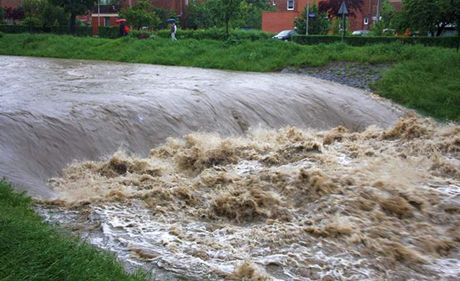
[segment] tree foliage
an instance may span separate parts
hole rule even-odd
[[[4,19],[5,15],[5,11],[3,7],[0,7],[0,23],[2,23]]]
[[[445,27],[450,24],[454,24],[459,22],[460,14],[460,0],[403,0],[404,13],[407,17],[409,23],[412,28],[422,33],[429,33],[433,36],[437,36],[441,35]]]
[[[372,27],[372,32],[373,30],[374,35],[379,35],[377,36],[385,35],[384,32],[385,29],[396,29],[395,26],[397,22],[396,19],[396,11],[394,7],[390,4],[389,0],[381,0],[380,20],[374,23]]]
[[[9,7],[5,9],[5,16],[4,14],[5,19],[12,20],[14,24],[16,22],[14,21],[20,20],[24,18],[24,11],[23,7],[11,8],[13,7]]]
[[[145,26],[150,27],[156,28],[160,23],[160,18],[155,14],[154,8],[148,0],[141,0],[131,7],[121,10],[120,16],[126,19],[129,25],[136,29],[139,29]]]
[[[267,1],[263,0],[214,0],[200,1],[194,0],[189,3],[188,10],[187,27],[194,28],[225,27],[227,31],[230,26],[234,27],[257,28],[261,28],[261,15],[263,10],[270,10],[271,7]]]
[[[76,16],[84,14],[94,6],[95,2],[94,0],[50,0],[52,4],[63,8],[65,12],[69,14],[69,24],[70,32],[74,34],[76,21]]]
[[[310,13],[316,16],[309,18],[308,26],[309,34],[326,34],[328,30],[329,26],[329,21],[327,15],[328,14],[324,12],[320,13],[319,12],[318,6],[315,5],[309,9]],[[306,22],[307,6],[298,18],[295,19],[295,26],[299,34],[306,34]]]
[[[319,11],[328,13],[329,17],[336,17],[342,3],[343,2],[345,2],[349,13],[349,15],[353,16],[355,11],[361,10],[362,5],[364,0],[321,0],[319,3]]]
[[[165,8],[154,7],[153,9],[154,13],[158,16],[159,21],[156,27],[157,29],[161,29],[167,27],[167,20],[171,18],[176,18],[176,14],[174,10],[164,9]]]
[[[67,16],[63,8],[56,6],[52,5],[48,0],[23,0],[23,6],[25,18],[24,19],[23,24],[32,28],[41,28],[39,27],[47,28],[64,26],[67,21]]]

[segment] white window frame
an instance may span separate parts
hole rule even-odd
[[[364,25],[368,25],[369,23],[369,19],[370,18],[366,17],[364,19]]]
[[[287,10],[294,10],[295,8],[295,0],[287,0]],[[292,4],[290,7],[290,3]]]

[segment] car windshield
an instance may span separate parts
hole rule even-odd
[[[290,30],[283,30],[285,31],[280,31],[282,32],[278,33],[278,36],[284,36],[289,34],[290,32]]]

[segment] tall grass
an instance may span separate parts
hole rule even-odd
[[[348,61],[364,63],[391,63],[394,67],[385,73],[382,79],[372,87],[376,92],[395,101],[440,119],[460,120],[459,85],[460,53],[450,49],[403,45],[396,43],[354,47],[340,43],[336,44],[302,45],[274,40],[235,40],[227,41],[186,39],[174,42],[162,38],[143,40],[128,37],[117,39],[83,38],[67,36],[19,34],[5,34],[0,40],[0,54],[82,59],[110,60],[115,61],[188,66],[234,70],[263,72],[280,70],[286,67],[321,66],[333,61]]]
[[[141,274],[133,275],[128,275],[112,256],[95,248],[44,223],[31,209],[31,199],[21,194],[15,193],[7,183],[0,181],[0,281],[23,281],[27,280],[42,281],[58,281],[105,280],[109,281],[118,280],[134,281],[147,280],[147,276]]]

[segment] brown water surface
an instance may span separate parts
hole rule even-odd
[[[150,148],[163,142],[168,137],[179,137],[191,132],[212,132],[224,135],[240,135],[252,127],[278,128],[290,125],[302,128],[315,128],[326,129],[341,125],[351,129],[363,129],[369,125],[389,126],[401,115],[400,111],[389,105],[375,100],[359,90],[330,82],[294,75],[270,73],[264,74],[221,71],[190,68],[104,62],[4,56],[0,56],[0,176],[4,176],[34,196],[49,198],[54,194],[46,185],[47,178],[55,175],[70,162],[76,160],[96,160],[111,154],[120,148],[145,156]]]

